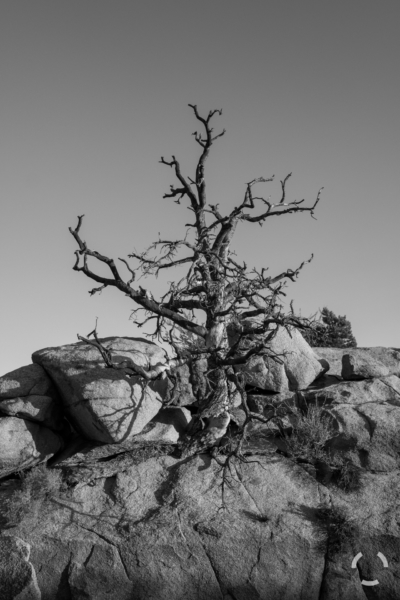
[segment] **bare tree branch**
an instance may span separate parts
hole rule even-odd
[[[77,261],[72,269],[77,271],[81,271],[88,277],[104,285],[102,287],[111,286],[116,287],[123,292],[138,304],[150,312],[169,319],[179,325],[183,328],[205,338],[206,333],[206,329],[188,320],[184,317],[173,311],[164,307],[158,303],[141,288],[138,290],[134,290],[129,283],[122,280],[116,268],[113,260],[87,248],[86,243],[82,241],[79,235],[79,231],[81,226],[83,215],[78,218],[78,224],[75,230],[69,229],[71,233],[78,243],[80,250],[76,252],[83,255],[83,265],[78,267],[79,256],[77,256]],[[100,276],[89,269],[87,262],[87,256],[91,256],[102,262],[105,262],[110,268],[114,276],[114,280]]]
[[[113,360],[112,351],[106,348],[98,337],[97,334],[97,319],[96,321],[96,327],[86,338],[78,334],[77,336],[79,340],[88,344],[98,349],[107,367],[110,368],[122,371],[127,375],[136,375],[148,381],[158,379],[164,375],[169,370],[187,363],[190,359],[181,359],[168,361],[163,365],[158,365],[151,369],[145,369],[141,366],[134,363],[132,359],[128,357],[117,362]],[[94,340],[89,339],[93,334]]]
[[[255,193],[255,185],[273,182],[274,177],[258,177],[246,183],[242,201],[225,215],[217,202],[207,203],[205,165],[214,142],[225,134],[224,128],[220,133],[214,133],[212,119],[222,115],[222,110],[211,110],[203,117],[195,104],[189,104],[201,130],[192,133],[201,150],[192,177],[183,176],[180,164],[173,154],[170,161],[161,157],[161,163],[172,168],[177,181],[163,197],[172,199],[179,205],[188,199],[185,207],[193,213],[193,221],[185,225],[185,231],[181,239],[166,239],[160,237],[142,252],[135,251],[127,256],[134,260],[134,266],[121,258],[129,273],[129,279],[123,279],[113,259],[89,248],[80,233],[84,214],[79,216],[76,229],[69,229],[77,244],[76,257],[73,269],[81,272],[98,284],[89,294],[99,293],[107,287],[114,287],[131,299],[136,307],[132,312],[132,318],[140,328],[148,324],[155,327],[149,335],[170,345],[176,357],[153,369],[144,369],[129,360],[117,362],[97,336],[96,328],[90,336],[78,338],[97,348],[109,368],[121,369],[128,377],[140,377],[146,382],[158,377],[180,364],[201,359],[206,365],[199,376],[201,382],[196,393],[199,411],[194,420],[193,434],[203,421],[225,415],[223,421],[227,427],[234,394],[240,393],[246,416],[240,440],[231,456],[237,458],[242,456],[242,444],[247,425],[253,418],[267,423],[269,419],[248,410],[245,381],[238,372],[255,356],[267,356],[278,362],[283,360],[284,356],[274,353],[270,347],[279,328],[285,328],[290,332],[292,327],[307,328],[306,320],[294,314],[293,308],[287,313],[282,304],[287,281],[295,282],[303,268],[313,257],[304,261],[295,269],[288,269],[272,277],[267,268],[255,269],[237,259],[231,247],[236,228],[243,222],[263,224],[267,218],[306,211],[313,217],[323,191],[321,187],[313,204],[307,206],[304,199],[288,201],[286,188],[291,172],[280,181],[281,195],[276,202]],[[157,301],[149,290],[139,285],[131,287],[136,280],[158,275],[162,270],[178,268],[179,277],[169,282]],[[107,277],[97,274],[89,261],[104,263],[109,270]],[[173,335],[176,330],[183,331],[180,345]],[[229,457],[225,462],[227,471],[233,466]],[[233,342],[229,335],[232,327],[236,332]]]
[[[185,179],[182,175],[181,172],[179,163],[173,155],[172,157],[172,161],[168,162],[162,156],[160,161],[161,163],[174,168],[176,176],[182,185],[181,190],[184,190],[181,195],[181,196],[186,195],[188,196],[191,202],[192,207],[195,211],[198,207],[198,200],[195,195],[192,191],[189,183]],[[168,197],[171,195],[165,194],[163,198]],[[180,191],[176,193],[181,193]]]
[[[278,210],[274,211],[273,209],[277,205],[271,204],[269,205],[267,211],[255,217],[248,215],[243,214],[241,219],[251,222],[259,222],[263,221],[267,218],[273,216],[279,216],[295,212],[310,212],[311,216],[313,216],[316,207],[320,199],[321,191],[322,193],[323,188],[321,188],[318,193],[317,197],[314,203],[311,207],[301,207],[300,204],[304,202],[304,200],[296,201],[287,204],[283,204],[280,202],[278,206],[284,206],[288,207],[282,210]]]

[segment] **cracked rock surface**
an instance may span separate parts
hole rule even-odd
[[[172,392],[183,401],[158,411],[136,436],[117,441],[113,434],[102,440],[72,434],[65,447],[60,436],[60,448],[38,448],[45,438],[43,432],[58,439],[59,433],[31,419],[39,414],[33,397],[47,394],[50,383],[36,364],[0,378],[0,396],[8,407],[13,397],[24,398],[24,416],[2,416],[0,420],[9,433],[0,439],[16,452],[0,481],[0,600],[307,600],[396,600],[400,597],[400,353],[397,349],[354,349],[350,360],[348,350],[318,349],[325,366],[320,363],[306,388],[299,384],[279,393],[253,386],[248,391],[248,404],[255,413],[268,415],[284,403],[294,409],[283,418],[280,427],[252,423],[243,446],[244,460],[232,461],[223,479],[223,453],[219,463],[206,453],[181,459],[175,445],[186,429],[193,410],[189,384],[195,389],[197,379],[183,372],[174,379]],[[46,473],[62,474],[63,484],[31,505],[13,522],[5,517],[11,501],[21,493],[22,482],[15,474],[15,464],[26,468],[50,458]],[[326,443],[324,458],[291,454],[287,436],[293,436],[299,417],[315,406],[329,419],[334,431]],[[95,355],[90,365],[80,363],[80,346],[75,345],[68,376],[80,383],[96,371],[105,372]],[[46,351],[41,359],[51,362],[55,380],[61,376],[56,353]],[[232,412],[232,432],[241,425],[241,407]],[[131,342],[114,340],[122,357]],[[99,415],[108,402],[107,393],[100,398]],[[338,474],[348,483],[356,473],[352,485],[338,485]],[[157,348],[149,347],[153,362],[158,360]],[[292,363],[292,376],[298,367]],[[31,436],[25,440],[25,428]],[[364,585],[376,580],[376,586]]]
[[[31,560],[35,568],[42,599],[114,598],[195,599],[252,598],[291,599],[295,588],[298,599],[318,598],[324,566],[324,554],[316,554],[317,538],[317,520],[315,514],[321,501],[320,485],[298,466],[275,454],[238,467],[225,495],[226,509],[221,509],[220,467],[206,454],[183,460],[168,456],[146,460],[135,465],[118,467],[112,476],[111,460],[108,476],[77,484],[72,491],[52,500],[35,519],[29,516],[15,528],[3,530],[1,540],[17,535],[32,547]]]
[[[377,577],[386,591],[398,595],[400,507],[397,502],[400,490],[400,472],[364,474],[361,489],[350,494],[322,485],[303,469],[272,449],[263,456],[252,456],[247,463],[238,463],[233,469],[233,476],[224,494],[225,508],[221,505],[221,474],[219,465],[208,455],[202,454],[183,460],[170,455],[149,458],[139,462],[119,455],[96,467],[92,465],[90,479],[78,476],[76,485],[49,500],[36,515],[28,514],[17,526],[3,529],[0,538],[0,548],[11,547],[17,538],[30,548],[30,567],[20,558],[19,588],[28,585],[34,571],[41,600],[119,599],[190,600],[256,599],[271,600],[351,600],[366,597],[359,580]],[[336,532],[321,521],[321,513],[334,508],[349,516],[358,529],[357,537],[350,534],[337,546]],[[351,568],[351,562],[361,548],[363,555],[356,570]],[[389,569],[384,568],[375,556],[381,551],[389,562]],[[7,563],[2,575],[7,578]],[[373,598],[396,598],[377,595]],[[12,594],[1,598],[18,598]]]

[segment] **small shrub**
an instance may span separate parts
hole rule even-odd
[[[48,499],[59,493],[62,485],[62,477],[61,472],[57,469],[50,469],[44,464],[42,464],[30,470],[27,474],[23,476],[23,486],[30,491],[32,500],[41,499]]]
[[[360,469],[358,468],[347,458],[337,454],[331,457],[330,463],[334,469],[336,466],[336,473],[333,479],[334,484],[347,493],[353,491],[360,489],[361,485]]]
[[[11,498],[7,500],[4,511],[3,516],[7,524],[8,525],[13,526],[17,525],[26,517],[30,510],[30,495],[26,490],[22,489],[16,491],[12,494]]]
[[[237,428],[236,430],[229,429],[228,431],[222,439],[219,446],[215,449],[218,455],[226,455],[228,456],[237,450],[241,442],[245,443],[248,439],[248,435],[247,432],[243,432]]]
[[[61,471],[49,469],[43,464],[33,468],[30,471],[21,473],[21,486],[19,490],[15,491],[7,502],[5,518],[9,524],[16,525],[22,521],[27,515],[37,516],[42,505],[61,491],[63,485]]]
[[[291,434],[285,434],[284,438],[288,452],[293,460],[310,462],[314,464],[320,462],[330,471],[333,483],[345,492],[350,492],[360,489],[361,484],[360,469],[355,466],[348,457],[338,453],[333,453],[327,446],[327,442],[337,435],[332,418],[323,412],[323,407],[313,406],[308,406],[305,413],[299,414]]]
[[[320,525],[320,531],[319,544],[324,544],[328,543],[328,550],[332,553],[337,553],[344,549],[346,542],[353,540],[358,534],[358,528],[354,520],[349,517],[342,508],[333,506],[320,506],[317,510],[316,515]]]
[[[304,415],[298,412],[297,417],[297,421],[293,427],[292,433],[284,436],[289,454],[295,459],[304,459],[313,462],[316,460],[327,460],[328,454],[325,448],[327,441],[333,438],[336,434],[332,420],[329,416],[323,413],[323,408],[313,405],[308,407]]]
[[[158,458],[162,456],[169,455],[173,455],[177,450],[176,445],[168,443],[156,444],[158,443],[149,443],[145,444],[139,444],[135,447],[130,450],[129,453],[135,464],[139,464],[148,460],[152,458]]]
[[[301,333],[310,346],[315,347],[323,347],[348,348],[357,347],[357,342],[352,332],[351,322],[346,319],[346,316],[338,316],[326,307],[324,307],[320,314],[319,320],[312,322],[310,328],[302,330]]]

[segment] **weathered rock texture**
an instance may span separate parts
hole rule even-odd
[[[47,428],[23,419],[11,417],[0,418],[0,477],[3,477],[11,473],[31,467],[47,460],[51,457],[63,447],[63,441],[61,437],[54,432]]]
[[[0,377],[0,400],[12,398],[28,396],[32,394],[35,395],[52,396],[55,392],[53,384],[43,368],[35,364],[31,364],[19,368]]]
[[[257,356],[251,358],[245,366],[237,368],[246,373],[248,385],[257,387],[262,390],[278,393],[307,388],[325,369],[321,364],[308,344],[296,329],[291,329],[289,333],[285,328],[279,328],[278,333],[271,341],[270,346],[271,351],[277,355],[278,360],[265,356],[261,357]],[[235,342],[236,338],[233,331],[231,337],[231,343]]]
[[[221,510],[221,491],[218,485],[218,467],[208,456],[202,455],[184,462],[167,456],[160,459],[152,459],[120,469],[119,465],[110,463],[107,477],[102,477],[94,471],[90,486],[83,482],[69,496],[53,502],[39,524],[26,519],[13,533],[28,541],[34,549],[31,554],[43,600],[61,598],[86,598],[189,599],[255,598],[292,599],[294,589],[299,599],[318,599],[324,565],[323,555],[315,556],[319,527],[316,514],[321,498],[318,484],[300,468],[279,457],[243,466],[240,473],[241,481],[228,490],[225,498],[227,510]],[[294,540],[291,533],[294,529],[297,533]]]
[[[35,569],[29,560],[31,548],[30,545],[20,538],[10,535],[10,536],[0,536],[0,597],[4,600],[42,600],[41,592],[38,586]]]
[[[286,458],[272,452],[234,467],[234,475],[224,497],[225,507],[222,511],[221,473],[217,464],[206,454],[180,460],[168,455],[136,462],[132,454],[122,462],[118,457],[87,469],[76,467],[78,485],[46,504],[36,518],[27,516],[17,527],[3,531],[0,537],[0,547],[9,536],[18,537],[31,546],[30,560],[35,570],[42,600],[115,598],[145,600],[194,599],[221,600],[230,598],[328,600],[365,598],[360,580],[377,577],[381,584],[382,598],[395,598],[399,591],[398,567],[400,510],[398,503],[400,488],[400,473],[373,475],[366,470],[362,477],[362,490],[350,493],[320,484],[302,468]],[[352,525],[341,540],[334,534],[338,523],[337,512],[348,517]],[[364,554],[357,571],[351,568],[352,559],[360,550]],[[385,570],[375,556],[381,551],[389,561],[389,568]],[[5,576],[10,582],[10,570],[5,569]],[[331,513],[333,520],[331,529],[328,520]]]
[[[63,426],[63,415],[58,394],[51,380],[42,367],[38,365],[31,364],[12,371],[0,378],[0,414],[19,417],[39,423],[56,430],[61,430]]]
[[[343,354],[342,359],[342,372],[341,374],[344,380],[359,380],[378,377],[384,377],[390,375],[390,369],[384,364],[369,354],[368,352],[359,351],[357,352],[351,352]]]
[[[391,373],[400,377],[400,349],[396,348],[377,347],[365,348],[371,356],[380,361],[388,367]]]
[[[300,405],[316,404],[325,408],[326,412],[333,417],[339,434],[332,444],[336,449],[344,448],[353,450],[353,459],[359,466],[367,467],[373,471],[389,471],[400,467],[400,437],[398,433],[400,425],[400,379],[394,375],[374,379],[370,378],[360,381],[345,381],[318,389],[303,392],[298,396]]]
[[[391,600],[400,597],[400,404],[399,351],[391,349],[365,349],[361,352],[317,349],[320,360],[328,362],[332,355],[333,374],[315,358],[305,360],[303,352],[286,352],[289,342],[284,340],[274,349],[285,353],[283,371],[273,376],[263,362],[260,378],[279,383],[272,389],[255,384],[251,369],[248,405],[259,415],[269,416],[286,404],[295,411],[270,425],[260,423],[250,426],[243,448],[245,460],[232,461],[229,469],[223,472],[224,454],[218,463],[205,453],[182,459],[174,445],[183,435],[188,424],[194,405],[191,391],[202,379],[184,370],[175,381],[176,405],[154,412],[138,433],[116,435],[118,417],[106,415],[106,406],[125,414],[127,395],[116,393],[121,380],[110,378],[95,351],[79,344],[34,354],[59,388],[68,416],[79,430],[79,418],[86,422],[79,436],[71,437],[65,450],[42,452],[40,461],[51,455],[50,468],[62,472],[65,482],[59,493],[46,496],[16,524],[0,519],[0,597],[51,600],[133,600],[360,600],[367,598]],[[296,426],[297,413],[318,405],[329,418],[334,430],[325,447],[325,459],[290,455],[288,440]],[[5,514],[10,501],[17,501],[21,480],[0,481],[0,510]],[[17,417],[2,417],[0,427],[12,423],[16,431],[33,428],[60,438],[49,429]],[[108,340],[121,357],[131,356],[133,341]],[[150,346],[140,352],[151,367],[163,359],[159,350]],[[225,444],[245,418],[243,408],[236,407]],[[171,399],[164,379],[158,397]],[[378,579],[380,586],[366,588],[360,581]],[[92,382],[108,381],[102,396]],[[352,481],[339,484],[344,473],[356,474]],[[363,554],[354,570],[351,565],[359,551]],[[381,552],[389,562],[386,568],[378,558]],[[83,434],[101,432],[98,437]],[[129,410],[135,410],[135,397]],[[8,554],[12,560],[1,560]]]
[[[98,349],[81,342],[74,344],[36,351],[32,356],[34,363],[42,366],[56,384],[62,398],[65,412],[79,432],[89,439],[106,443],[121,442],[141,432],[145,426],[160,410],[167,385],[167,381],[152,381],[145,385],[137,378],[127,378],[122,371],[106,368]],[[107,338],[102,340],[105,347],[113,353],[113,357],[116,362],[125,359],[130,359],[137,365],[147,369],[165,363],[165,354],[157,345],[139,338]]]
[[[368,358],[376,360],[380,365],[384,365],[388,371],[385,373],[378,373],[371,375],[373,377],[381,375],[387,375],[392,374],[400,376],[400,349],[380,347],[364,348],[328,348],[319,347],[313,349],[318,357],[329,364],[329,374],[334,375],[341,378],[343,366],[342,357],[349,354],[353,357],[353,361],[357,362],[357,358],[360,357],[360,361],[366,361]]]
[[[54,430],[62,430],[63,426],[63,416],[61,411],[59,405],[55,403],[53,399],[47,396],[32,395],[22,398],[7,399],[0,402],[0,410],[2,414],[9,416],[14,416],[42,424]]]
[[[329,375],[341,378],[342,366],[342,358],[343,354],[348,353],[348,349],[334,348],[328,347],[326,348],[318,347],[314,348],[314,352],[322,364],[329,367]]]
[[[186,364],[172,370],[169,374],[168,380],[167,395],[168,402],[178,406],[187,406],[196,402],[196,398],[193,392],[192,381],[193,380],[191,370]]]
[[[184,408],[172,407],[168,407],[161,410],[152,420],[141,433],[134,437],[135,443],[142,442],[169,443],[173,444],[178,442],[186,431],[192,418],[190,411]]]

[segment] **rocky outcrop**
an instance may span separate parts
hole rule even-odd
[[[186,364],[173,369],[168,374],[168,379],[167,394],[166,396],[168,403],[178,406],[188,406],[196,402],[196,398],[193,391],[192,380],[193,380],[191,368]]]
[[[316,386],[297,394],[297,397],[304,400],[307,404],[318,404],[319,406],[335,404],[350,404],[377,403],[384,402],[399,406],[400,394],[400,379],[396,376],[392,375],[384,378],[369,379],[362,381],[341,381],[333,383],[328,379],[328,385]]]
[[[53,503],[46,514],[40,515],[40,524],[28,518],[12,533],[25,539],[34,549],[31,556],[43,600],[69,597],[97,599],[107,597],[167,600],[172,599],[273,598],[290,600],[294,597],[317,600],[324,567],[323,554],[315,556],[319,525],[317,513],[321,500],[318,484],[301,469],[281,458],[242,465],[241,480],[228,489],[225,499],[226,510],[221,510],[221,489],[215,482],[220,480],[218,465],[207,456],[201,455],[184,461],[168,456],[126,466],[122,472],[116,463],[107,478],[97,477],[94,469],[90,484],[79,483],[71,494]],[[298,532],[292,540],[292,530]],[[280,490],[279,497],[273,492]]]
[[[135,443],[142,442],[149,442],[175,444],[182,438],[187,429],[192,418],[190,411],[184,408],[174,407],[168,407],[161,410],[144,429],[143,431],[134,438]]]
[[[268,356],[257,356],[251,357],[246,365],[237,367],[241,371],[245,372],[247,384],[263,390],[278,393],[306,388],[321,374],[326,370],[316,357],[313,351],[297,329],[287,329],[280,327],[277,333],[268,345],[272,354],[276,355],[276,359]],[[236,333],[231,330],[230,341],[232,345],[236,339]]]
[[[58,394],[51,380],[43,368],[38,365],[31,364],[12,371],[0,378],[0,414],[19,417],[40,423],[54,430],[61,430],[63,426],[63,415]]]
[[[16,369],[0,378],[0,477],[34,466],[49,459],[62,448],[64,443],[60,433],[65,430],[65,423],[60,398],[52,381],[41,366],[33,364]]]
[[[373,374],[365,375],[368,377],[373,377],[389,375],[395,375],[400,376],[400,349],[380,347],[362,348],[331,348],[319,347],[313,349],[316,355],[321,360],[329,364],[329,374],[337,377],[342,378],[343,360],[343,355],[351,355],[353,364],[364,365],[364,369],[369,359],[371,366],[376,361],[375,365],[381,369],[384,365],[386,373],[382,371],[379,373],[375,370]],[[346,369],[351,369],[348,359],[345,359],[347,363],[345,369],[350,376],[351,371]],[[364,375],[360,372],[360,378],[364,378]]]
[[[23,419],[11,417],[5,417],[0,419],[0,477],[34,466],[49,459],[63,447],[63,441],[61,436],[47,428]]]
[[[343,354],[342,359],[342,370],[341,375],[344,380],[360,380],[388,376],[390,373],[390,369],[384,364],[366,352],[360,351],[356,352],[351,352]]]
[[[95,349],[76,345],[34,353],[61,393],[68,419],[90,418],[94,431],[108,432],[106,437],[88,439],[86,424],[62,451],[44,449],[38,462],[51,456],[49,473],[62,472],[62,483],[57,493],[47,494],[32,486],[30,493],[42,494],[19,522],[7,522],[7,506],[26,497],[18,492],[23,484],[18,478],[0,482],[0,585],[7,582],[3,596],[49,600],[118,599],[291,600],[361,600],[372,591],[377,599],[400,597],[397,557],[400,553],[400,379],[396,373],[397,349],[332,350],[333,375],[326,352],[309,362],[302,352],[290,352],[288,339],[275,347],[283,356],[283,372],[276,374],[261,365],[261,379],[281,382],[272,391],[255,384],[250,371],[247,404],[257,415],[280,416],[280,421],[252,423],[243,442],[241,461],[232,459],[225,470],[226,453],[246,415],[242,406],[232,410],[230,427],[216,461],[208,453],[183,458],[175,446],[184,434],[196,405],[190,390],[201,384],[200,370],[182,371],[175,379],[159,381],[158,397],[176,404],[157,410],[136,434],[115,435],[118,409],[125,416],[127,393],[117,393],[122,379],[110,377]],[[333,429],[317,458],[293,453],[289,442],[298,427],[299,416],[317,405]],[[23,427],[62,438],[49,429],[21,418],[2,416],[0,426],[12,422],[19,440]],[[108,344],[120,358],[132,357],[133,341],[110,338]],[[143,366],[156,366],[164,358],[159,349],[150,346],[139,351]],[[366,589],[361,581],[379,579],[379,587]],[[31,551],[26,559],[19,553],[15,540]],[[2,552],[14,557],[10,563],[1,562]],[[78,406],[81,412],[75,412],[69,395],[73,394]],[[385,567],[377,556],[379,552],[389,561]],[[93,386],[96,381],[108,382],[104,388]],[[361,552],[356,568],[351,568],[355,556]],[[138,406],[132,394],[131,412]],[[105,406],[112,407],[112,415],[105,414]]]
[[[29,561],[31,549],[30,545],[20,538],[11,535],[9,536],[0,536],[0,597],[4,600],[41,600],[42,596],[38,584],[35,570],[31,562]]]
[[[167,382],[158,380],[145,384],[137,377],[127,378],[122,371],[107,368],[98,350],[84,343],[79,343],[53,348],[48,348],[35,352],[32,356],[33,362],[42,366],[56,384],[61,396],[65,412],[77,431],[89,439],[106,443],[119,443],[141,432],[162,407],[162,400],[166,390]],[[136,365],[149,369],[165,363],[165,352],[155,344],[139,338],[107,338],[102,341],[105,348],[112,352],[114,361],[132,360]]]
[[[325,367],[325,370],[328,370],[330,376],[334,376],[340,379],[342,378],[341,371],[342,373],[342,357],[344,353],[348,352],[348,349],[334,348],[329,347],[325,348],[321,347],[318,347],[313,349],[316,356],[319,360],[321,364]]]
[[[338,449],[352,450],[352,461],[360,467],[367,467],[372,471],[390,471],[400,467],[400,439],[398,435],[400,424],[400,380],[396,375],[391,376],[373,379],[369,378],[362,381],[345,381],[317,389],[306,391],[298,396],[300,405],[304,407],[315,404],[324,408],[326,413],[332,417],[339,435],[332,441],[331,447]]]
[[[46,504],[37,515],[29,515],[16,527],[2,532],[0,544],[11,544],[9,537],[17,537],[31,546],[30,561],[37,575],[37,585],[43,600],[115,598],[145,600],[193,599],[216,600],[235,598],[326,600],[365,598],[361,580],[379,579],[381,598],[396,598],[400,590],[396,557],[400,549],[398,524],[399,514],[400,473],[382,474],[363,473],[360,487],[357,491],[345,492],[333,486],[319,483],[301,467],[271,450],[236,466],[222,497],[222,474],[219,465],[206,454],[183,460],[167,455],[137,460],[131,451],[122,464],[119,456],[91,466],[90,472],[77,466],[76,485]],[[379,551],[388,559],[388,568],[383,568],[375,557]],[[364,554],[356,570],[351,568],[352,562],[358,551]],[[10,567],[4,578],[13,581]]]
[[[380,361],[389,369],[390,373],[396,375],[400,377],[400,349],[396,348],[376,347],[369,348],[362,349],[360,350],[365,350],[374,358]]]
[[[35,364],[31,364],[19,368],[0,377],[0,401],[11,398],[22,397],[26,397],[30,395],[37,395],[54,397],[56,394],[53,383],[43,368]]]
[[[277,335],[272,341],[270,349],[282,358],[286,375],[288,380],[288,386],[290,390],[300,390],[308,387],[317,377],[323,373],[325,369],[316,358],[313,351],[301,335],[298,330],[293,328],[288,331],[284,328],[280,328]]]
[[[51,397],[30,395],[24,398],[7,399],[0,402],[0,410],[2,414],[9,416],[14,416],[42,424],[54,430],[59,431],[63,429],[63,415],[61,410],[59,404],[55,403]]]

